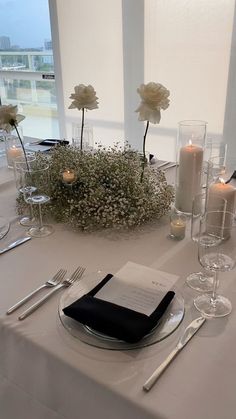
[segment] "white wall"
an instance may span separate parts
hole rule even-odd
[[[152,149],[156,148],[158,154],[163,158],[174,158],[175,131],[178,121],[185,119],[199,119],[208,121],[208,132],[211,137],[222,137],[224,120],[230,53],[234,8],[235,0],[146,0],[145,5],[146,22],[145,33],[145,81],[157,81],[165,85],[170,91],[170,106],[167,110],[162,112],[162,118],[159,127],[152,130],[153,138],[149,140],[148,148]]]
[[[72,121],[81,122],[81,113],[77,110],[68,110],[71,101],[69,97],[74,90],[74,86],[82,83],[86,85],[91,84],[96,90],[99,101],[99,109],[86,112],[86,121],[93,125],[95,141],[100,139],[106,144],[119,140],[123,140],[123,111],[124,107],[123,86],[123,63],[122,40],[122,15],[121,0],[101,0],[97,1],[91,0],[56,0],[57,5],[59,36],[62,70],[62,79],[64,95],[64,103],[67,125],[67,132],[70,137]]]
[[[235,0],[82,0],[48,0],[57,5],[59,36],[62,70],[62,81],[68,136],[71,135],[71,121],[80,121],[80,113],[76,110],[67,110],[70,103],[69,97],[75,85],[81,83],[93,85],[99,98],[99,109],[87,112],[85,117],[93,124],[95,140],[101,140],[105,145],[117,140],[123,141],[125,136],[136,149],[141,147],[144,126],[133,113],[140,100],[136,90],[141,82],[160,82],[170,90],[170,107],[163,112],[160,125],[151,125],[147,139],[147,149],[162,158],[170,160],[175,158],[175,140],[178,121],[185,119],[199,119],[208,121],[209,136],[221,139],[223,131],[234,11]],[[139,65],[142,57],[144,61],[143,66]],[[141,13],[145,13],[142,25]]]

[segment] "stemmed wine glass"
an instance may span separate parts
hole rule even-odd
[[[26,156],[18,156],[14,161],[14,174],[16,185],[17,190],[21,193],[24,194],[24,187],[23,183],[24,181],[24,177],[23,175],[25,170],[33,169],[34,163],[36,159],[35,154],[36,153],[26,153],[27,163],[25,157]],[[34,225],[35,222],[35,218],[33,212],[33,207],[31,202],[29,202],[29,207],[30,211],[29,215],[23,215],[19,221],[21,225],[26,226],[30,226]]]
[[[217,197],[217,206],[210,202],[207,202],[207,196],[205,192],[201,192],[195,196],[193,200],[191,220],[191,238],[193,242],[198,243],[200,235],[200,224],[202,219],[207,211],[225,211],[226,209],[227,201],[221,197]],[[213,275],[205,270],[192,273],[186,278],[186,282],[189,287],[197,291],[202,292],[211,292],[213,288]]]
[[[199,238],[198,243],[198,258],[201,265],[208,270],[212,271],[214,275],[213,289],[212,294],[207,294],[201,295],[194,299],[194,305],[202,314],[208,317],[222,317],[227,315],[231,312],[232,308],[231,302],[225,297],[217,294],[216,291],[218,280],[218,273],[232,270],[235,266],[236,260],[236,227],[233,213],[225,211],[210,211],[205,214],[201,221]]]
[[[36,162],[35,166],[27,170],[23,169],[22,173],[24,181],[24,198],[27,203],[38,206],[38,224],[29,228],[28,233],[33,237],[44,237],[50,235],[54,231],[52,226],[43,223],[42,209],[42,205],[47,203],[50,201],[49,190],[49,163],[42,161],[40,162]]]

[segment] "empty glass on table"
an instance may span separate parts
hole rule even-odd
[[[33,237],[44,237],[50,235],[54,231],[52,226],[43,223],[42,206],[50,201],[50,185],[49,170],[49,166],[48,162],[37,162],[33,167],[28,170],[22,170],[22,175],[24,179],[24,198],[27,203],[38,206],[38,220],[37,225],[32,226],[27,232]]]
[[[191,238],[194,242],[198,243],[200,235],[200,224],[202,219],[207,211],[225,211],[226,209],[227,201],[223,198],[219,196],[217,202],[217,206],[212,202],[208,202],[206,192],[201,192],[194,197],[192,209],[191,222]],[[213,274],[205,269],[197,272],[192,273],[186,278],[186,282],[188,286],[197,291],[202,292],[208,292],[212,291],[213,287]]]
[[[226,211],[208,211],[201,220],[200,224],[200,233],[198,243],[198,259],[202,267],[214,273],[214,278],[213,289],[212,294],[203,294],[194,299],[194,305],[202,314],[208,317],[222,317],[228,315],[232,309],[232,305],[228,298],[221,295],[218,295],[216,291],[218,282],[218,273],[232,270],[235,266],[236,260],[236,227],[234,218],[234,214]]]
[[[16,185],[17,190],[21,193],[24,194],[24,171],[31,170],[33,169],[35,161],[36,161],[35,153],[26,153],[27,163],[24,155],[16,157],[14,161],[14,174]],[[29,202],[29,215],[23,215],[20,219],[20,224],[24,226],[30,226],[34,225],[35,221],[35,216],[34,218],[32,203]]]

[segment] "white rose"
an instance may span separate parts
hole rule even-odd
[[[76,109],[80,110],[84,108],[90,110],[98,108],[98,104],[95,90],[94,90],[93,86],[90,85],[86,86],[82,84],[78,85],[80,86],[75,86],[74,91],[75,89],[75,93],[72,93],[70,97],[73,101],[69,107],[69,109],[78,108]]]
[[[139,112],[139,121],[148,121],[155,124],[160,122],[161,116],[161,112],[160,114],[161,109],[166,110],[169,105],[169,101],[168,96],[169,98],[170,93],[164,86],[158,83],[151,82],[146,85],[142,83],[137,90],[141,98],[141,102],[136,112]]]
[[[23,115],[17,114],[17,106],[9,105],[3,105],[1,106],[0,107],[0,128],[8,132],[10,132],[14,127],[14,125],[18,125],[18,123],[22,121],[25,117]]]

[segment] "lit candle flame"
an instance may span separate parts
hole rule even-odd
[[[221,184],[225,184],[225,182],[223,178],[219,178],[219,180]]]
[[[192,146],[192,140],[190,138],[189,142],[189,146]]]

